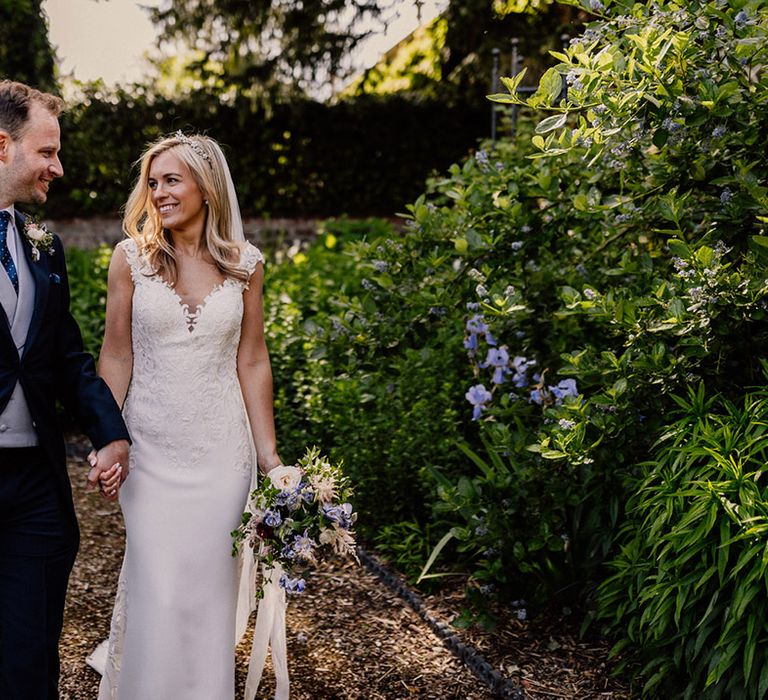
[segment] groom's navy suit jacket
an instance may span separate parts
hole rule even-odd
[[[53,476],[62,497],[62,503],[74,520],[74,510],[66,467],[65,445],[56,409],[57,398],[74,416],[97,450],[113,440],[130,439],[118,407],[108,387],[96,374],[93,358],[83,350],[81,333],[69,309],[69,287],[62,244],[58,237],[54,236],[53,255],[41,249],[39,259],[34,261],[30,241],[22,234],[20,238],[24,255],[34,278],[35,292],[34,309],[21,358],[12,337],[7,317],[0,304],[0,414],[4,410],[18,381],[22,387],[39,441],[54,472]],[[17,231],[24,232],[24,217],[17,212],[15,219]]]

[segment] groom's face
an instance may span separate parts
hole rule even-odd
[[[30,107],[28,120],[21,133],[16,139],[12,139],[6,132],[0,130],[0,159],[3,163],[0,187],[3,200],[8,200],[8,204],[15,202],[43,204],[46,200],[49,186],[52,180],[63,175],[63,169],[58,156],[60,148],[60,131],[58,119],[42,105],[34,101]]]

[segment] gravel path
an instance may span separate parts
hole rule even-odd
[[[289,602],[287,628],[293,700],[392,700],[398,698],[481,700],[493,697],[460,661],[456,660],[422,620],[362,566],[347,564],[336,567],[322,567],[313,577],[305,593]],[[85,473],[82,464],[72,460],[69,466],[81,530],[81,547],[70,584],[62,643],[62,676],[60,688],[62,700],[91,700],[96,697],[99,676],[85,664],[84,658],[108,633],[112,603],[124,545],[123,523],[118,506],[83,488]],[[247,668],[249,641],[238,647],[237,680],[239,698]],[[271,669],[267,667],[258,698],[271,698],[274,688]]]

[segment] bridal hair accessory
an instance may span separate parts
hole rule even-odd
[[[280,466],[272,469],[251,494],[240,526],[233,533],[233,554],[237,554],[244,546],[252,551],[255,561],[261,564],[264,571],[264,583],[256,595],[260,598],[245,694],[246,700],[255,699],[268,649],[271,645],[276,681],[276,700],[288,699],[288,680],[285,623],[286,594],[299,594],[305,590],[307,573],[322,559],[334,554],[357,559],[353,527],[357,517],[349,501],[352,491],[348,479],[343,475],[340,463],[334,465],[315,448],[309,448],[296,466]]]
[[[203,148],[199,143],[183,133],[181,130],[177,130],[174,135],[176,139],[189,146],[201,157],[210,163],[211,163],[211,157]]]
[[[43,250],[50,255],[54,254],[55,250],[53,246],[54,241],[54,237],[52,233],[48,231],[45,224],[40,224],[30,217],[25,220],[23,232],[24,237],[28,240],[32,248],[31,253],[33,261],[38,262],[41,256],[40,250]]]

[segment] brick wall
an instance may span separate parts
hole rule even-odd
[[[50,230],[59,235],[66,247],[91,248],[103,243],[113,246],[124,237],[119,218],[96,217],[94,218],[77,218],[53,220],[44,220]],[[310,240],[315,236],[319,220],[309,219],[261,219],[250,218],[243,220],[246,237],[256,245],[271,248],[287,246]]]

